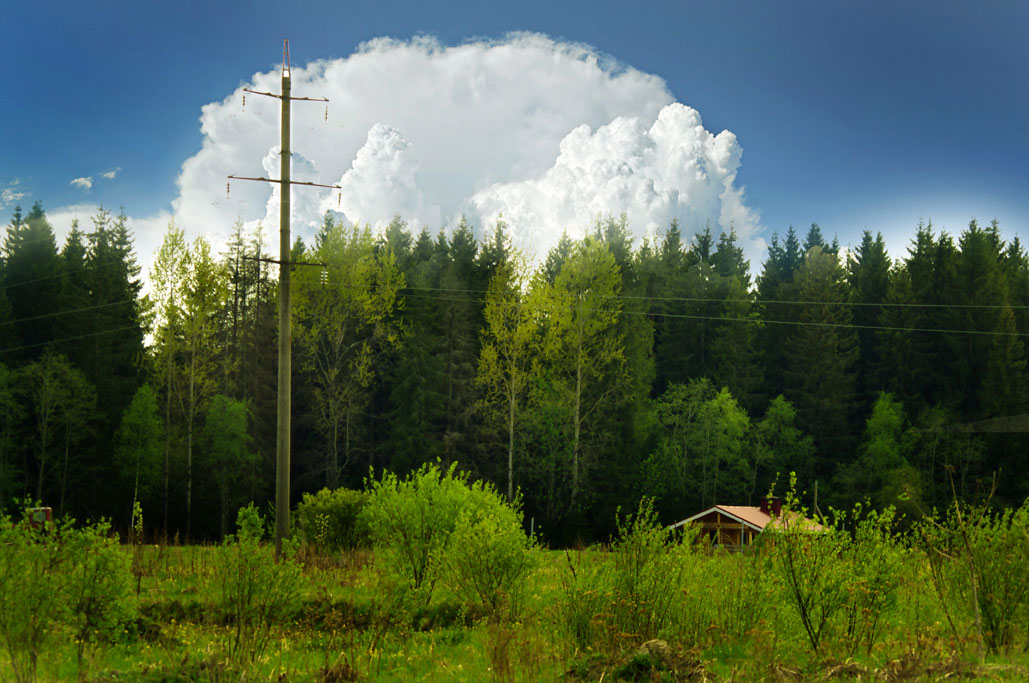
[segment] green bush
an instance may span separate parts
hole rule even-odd
[[[334,552],[362,547],[369,545],[368,529],[364,524],[360,514],[368,500],[368,494],[363,491],[341,488],[332,490],[325,488],[315,494],[305,493],[296,511],[296,523],[304,541],[323,552]]]
[[[18,681],[35,681],[39,657],[46,651],[48,642],[63,631],[69,631],[76,642],[79,667],[81,675],[86,649],[100,641],[111,640],[132,617],[128,559],[109,535],[110,527],[105,521],[76,530],[71,519],[64,519],[45,529],[32,528],[26,522],[15,524],[4,516],[0,522],[0,633],[9,656],[14,677]]]
[[[683,585],[683,578],[687,565],[679,556],[692,550],[692,538],[681,544],[672,543],[672,532],[658,522],[651,498],[643,498],[636,513],[620,519],[616,514],[617,537],[612,544],[613,570],[611,581],[615,599],[614,610],[617,625],[622,632],[635,634],[644,639],[653,638],[671,622],[681,593],[668,587]]]
[[[520,579],[531,566],[531,544],[521,528],[521,513],[508,506],[491,485],[480,482],[469,483],[467,475],[457,472],[455,465],[442,472],[437,464],[426,464],[403,480],[387,471],[380,480],[369,481],[370,497],[363,514],[376,554],[376,561],[408,595],[414,606],[430,604],[436,583],[442,579],[466,600],[480,602],[489,611],[515,592]]]
[[[80,672],[83,666],[86,649],[99,642],[110,642],[126,623],[134,617],[132,601],[130,558],[123,552],[117,538],[110,536],[110,522],[102,521],[65,534],[63,539],[70,559],[70,570],[65,578],[64,588],[77,648],[77,656]]]
[[[252,662],[264,652],[271,638],[273,626],[289,624],[299,612],[303,577],[300,565],[288,557],[289,553],[286,549],[277,563],[273,547],[261,543],[264,527],[260,514],[252,503],[239,510],[237,517],[237,536],[228,536],[217,554],[215,573],[217,584],[217,606],[225,615],[233,630],[233,637],[228,646],[229,657],[238,662]]]
[[[945,520],[924,519],[919,529],[929,559],[932,581],[949,625],[956,636],[975,638],[982,658],[987,650],[992,653],[1011,650],[1020,629],[1025,633],[1029,612],[1029,574],[1024,570],[1029,564],[1029,499],[1021,507],[997,512],[986,506],[967,506],[955,503]]]
[[[490,614],[495,616],[505,612],[510,615],[517,614],[520,609],[523,596],[524,579],[534,566],[537,559],[532,542],[524,532],[520,513],[506,503],[491,485],[471,489],[473,494],[488,499],[488,504],[466,510],[459,517],[445,553],[445,583],[466,603],[480,605]]]

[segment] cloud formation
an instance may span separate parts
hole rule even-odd
[[[111,169],[100,174],[102,178],[110,180],[115,178],[122,169],[119,166],[115,168]]]
[[[763,251],[757,214],[745,204],[743,190],[736,182],[742,150],[731,131],[714,135],[703,128],[699,112],[676,102],[661,79],[618,63],[587,46],[560,42],[539,35],[517,34],[498,41],[478,41],[448,48],[429,38],[373,40],[345,59],[315,61],[291,70],[293,96],[329,97],[327,120],[324,104],[294,102],[292,119],[293,179],[340,185],[342,192],[295,186],[292,191],[294,233],[309,239],[328,210],[338,211],[345,219],[383,226],[397,213],[415,229],[453,227],[464,213],[482,234],[502,213],[517,247],[543,257],[564,230],[577,236],[600,215],[626,213],[637,235],[662,232],[675,217],[689,233],[709,223],[714,231],[734,225],[750,258]],[[220,242],[237,219],[277,226],[277,185],[234,180],[228,198],[224,191],[227,174],[278,176],[278,101],[249,96],[243,109],[242,87],[278,92],[280,73],[275,69],[255,74],[224,100],[206,105],[201,112],[202,148],[183,164],[174,211],[176,221],[192,234],[203,233]]]
[[[6,205],[14,203],[23,198],[27,193],[21,189],[21,183],[20,179],[15,179],[9,183],[0,193],[0,209]]]
[[[93,183],[93,179],[90,175],[85,177],[79,177],[74,179],[70,181],[70,184],[84,190],[91,190]]]

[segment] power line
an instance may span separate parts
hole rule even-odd
[[[141,329],[137,326],[133,325],[80,335],[26,345],[4,349],[0,349],[0,354],[54,344],[58,344],[66,342],[120,332]]]
[[[585,308],[573,306],[547,306],[545,309],[536,305],[535,310],[554,310],[558,308],[565,310],[579,310],[600,313],[618,313],[631,315],[648,316],[654,315],[668,318],[702,320],[721,322],[739,322],[755,324],[772,324],[798,326],[808,326],[849,329],[862,329],[880,331],[917,332],[955,334],[966,334],[992,336],[1008,336],[1029,337],[1029,333],[937,328],[916,328],[876,325],[865,325],[850,323],[834,323],[807,321],[768,320],[760,318],[745,318],[666,313],[652,314],[646,311],[635,311],[624,309]],[[473,298],[407,296],[412,299],[474,303],[485,303],[485,299]],[[526,301],[517,305],[532,307]]]
[[[68,275],[94,270],[101,268],[122,264],[116,261],[89,266],[78,269],[72,270],[63,270],[55,274],[38,278],[32,280],[28,280],[0,286],[0,290],[4,290],[8,289],[64,277]]]
[[[666,297],[658,296],[618,294],[614,295],[595,295],[601,298],[612,298],[624,300],[684,302],[691,303],[712,303],[716,304],[733,303],[745,303],[753,305],[773,304],[782,305],[895,307],[904,308],[933,308],[946,309],[950,308],[995,310],[1007,308],[1014,310],[1029,310],[1029,305],[1006,304],[968,304],[867,302],[779,300],[751,299],[747,298],[735,299],[692,297]],[[455,293],[486,294],[489,290],[463,288],[424,287],[406,286],[398,289],[402,291],[434,291]],[[299,281],[295,284],[302,286],[319,285],[324,283]],[[334,286],[355,287],[367,287],[364,285],[339,284]]]
[[[32,317],[23,318],[15,320],[0,322],[0,326],[6,325],[19,324],[25,322],[54,317],[62,315],[78,313],[105,308],[128,303],[135,303],[138,299],[125,299],[127,300],[116,301],[78,309],[59,311]]]

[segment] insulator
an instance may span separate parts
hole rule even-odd
[[[246,98],[244,93],[242,97],[242,106],[245,111]]]
[[[328,119],[328,106],[326,106],[325,108],[324,119],[326,123]]]
[[[228,181],[226,184],[226,193],[227,199],[230,195],[230,184]]]

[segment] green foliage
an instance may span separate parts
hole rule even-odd
[[[455,464],[442,471],[438,464],[426,464],[403,480],[388,471],[379,479],[369,481],[370,498],[362,516],[366,521],[376,553],[376,561],[416,606],[430,604],[437,581],[443,579],[466,601],[475,601],[492,611],[499,611],[505,601],[517,601],[518,583],[531,566],[531,544],[521,528],[521,514],[508,506],[492,485],[481,481],[469,483],[467,473],[458,473]]]
[[[862,505],[856,505],[850,521],[856,526],[853,535],[845,527],[847,514],[833,510],[831,518],[809,519],[809,512],[798,500],[795,475],[791,475],[791,483],[780,514],[764,531],[762,540],[769,545],[768,556],[770,566],[783,584],[787,600],[800,621],[814,654],[823,654],[828,642],[834,646],[841,643],[851,655],[861,645],[869,652],[882,634],[883,620],[895,604],[895,592],[903,579],[902,554],[895,537],[895,511],[891,508],[879,513],[872,511],[865,513]]]
[[[919,527],[920,535],[924,541],[932,573],[933,584],[949,624],[957,637],[975,637],[979,645],[981,659],[985,649],[992,653],[1011,650],[1020,629],[1024,629],[1029,608],[1029,577],[1024,570],[1029,562],[1029,500],[1018,508],[995,511],[984,505],[967,507],[956,501],[945,520],[925,519]]]
[[[597,615],[607,614],[611,598],[603,565],[604,557],[597,549],[590,549],[572,554],[565,550],[566,570],[560,572],[561,598],[555,606],[555,619],[558,630],[572,645],[575,649],[585,651],[592,648],[603,632],[603,625]]]
[[[660,524],[654,509],[652,499],[643,498],[635,514],[615,519],[619,534],[612,544],[613,568],[610,583],[613,594],[614,622],[620,631],[633,634],[642,639],[653,638],[671,624],[679,594],[668,587],[682,585],[686,566],[681,554],[690,550],[693,538],[687,538],[681,543],[673,542],[671,531]]]
[[[304,258],[326,264],[322,272],[310,267],[296,272],[293,305],[298,366],[311,374],[317,428],[323,439],[322,456],[319,469],[327,486],[337,486],[342,472],[350,464],[359,428],[366,415],[371,395],[370,391],[384,353],[398,345],[401,336],[393,312],[401,306],[397,296],[405,281],[389,250],[375,252],[372,233],[368,227],[347,227],[328,216],[315,246]]]
[[[368,546],[370,540],[364,517],[361,514],[369,499],[368,492],[344,488],[332,489],[324,488],[315,494],[305,493],[302,501],[296,509],[296,522],[303,539],[324,552],[334,552]]]
[[[215,607],[221,610],[232,630],[232,637],[226,648],[231,659],[240,663],[252,662],[266,650],[274,629],[288,624],[298,615],[304,582],[301,565],[285,553],[276,561],[273,547],[261,543],[265,523],[252,503],[239,510],[237,517],[237,533],[235,537],[228,537],[219,550],[215,565],[217,587]]]
[[[556,607],[556,622],[563,634],[576,649],[600,648],[617,651],[626,644],[654,637],[668,631],[680,630],[684,594],[671,586],[687,588],[696,531],[691,528],[678,538],[658,522],[652,499],[643,498],[634,514],[616,517],[617,535],[612,542],[609,559],[596,550],[583,551],[574,558],[567,554],[567,570],[561,574],[562,598]]]
[[[99,643],[115,639],[132,615],[129,586],[128,557],[122,553],[116,539],[110,538],[110,526],[105,522],[76,529],[68,517],[47,528],[40,529],[29,526],[26,519],[14,525],[9,517],[0,517],[0,545],[4,550],[0,555],[0,629],[15,679],[21,681],[35,681],[38,662],[49,646],[65,628],[75,643],[79,672],[83,673],[84,657],[88,649]]]
[[[204,447],[205,458],[220,493],[223,535],[227,530],[228,509],[237,505],[242,497],[241,490],[246,482],[246,477],[256,463],[258,457],[251,451],[251,439],[248,431],[249,405],[244,401],[219,394],[212,397],[204,412],[204,424],[199,436],[199,443]]]
[[[102,521],[76,530],[66,531],[62,540],[70,559],[64,588],[70,614],[80,671],[82,670],[86,649],[98,642],[111,641],[134,615],[134,606],[129,602],[131,576],[129,570],[130,559],[122,550],[116,537],[112,537],[109,523]]]
[[[132,508],[142,500],[150,500],[160,483],[163,451],[164,429],[158,410],[157,394],[148,384],[139,388],[125,412],[115,436],[116,445],[114,455],[117,468],[123,479],[132,482]]]
[[[487,504],[464,509],[451,536],[448,549],[444,556],[446,584],[467,604],[478,604],[489,614],[498,617],[515,616],[521,611],[525,590],[525,579],[537,562],[533,541],[522,530],[522,516],[518,509],[506,503],[504,498],[489,485],[480,490],[482,496],[491,499]]]

